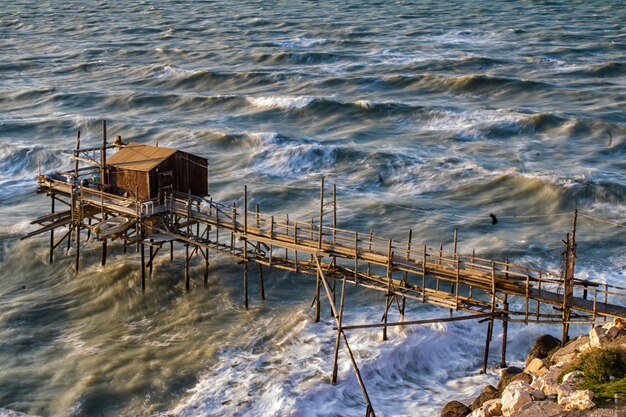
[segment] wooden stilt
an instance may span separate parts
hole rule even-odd
[[[153,265],[154,249],[152,244],[154,240],[150,239],[149,252],[149,260],[150,258],[149,266],[149,279],[152,280],[153,272]]]
[[[189,244],[185,242],[185,263],[184,267],[185,281],[185,288],[188,293],[190,289],[190,283],[189,262]]]
[[[53,227],[50,231],[50,242],[49,259],[49,263],[52,264],[53,263],[54,243],[54,229]],[[55,213],[55,195],[53,191],[51,194],[51,214]]]
[[[80,225],[80,221],[76,224],[75,228],[76,236],[75,240],[76,244],[76,251],[75,268],[76,274],[78,274],[80,266]]]
[[[315,306],[315,313],[314,322],[317,322],[316,323],[320,321],[320,295],[321,283],[321,279],[319,271],[318,271],[316,275],[316,285]]]
[[[501,357],[500,368],[507,368],[506,360],[507,344],[508,334],[507,336],[508,330],[508,316],[505,311],[508,311],[508,294],[504,294],[503,308],[505,312],[504,316],[502,318],[502,350]]]
[[[248,262],[249,261],[245,260],[243,265],[244,267],[244,305],[247,310],[248,308]]]
[[[493,315],[488,322],[487,332],[486,337],[484,354],[483,359],[483,366],[482,373],[486,373],[488,362],[490,343],[492,337],[493,327],[493,320],[494,322]],[[492,272],[491,295],[491,313],[494,314],[495,312],[495,295],[496,289],[495,285],[496,265],[494,261],[492,264]]]
[[[145,266],[145,246],[142,239],[140,244],[141,264],[141,282],[142,292],[145,292],[146,287]]]
[[[208,280],[209,272],[208,274],[209,268],[209,264],[210,266],[209,259],[209,250],[208,247],[205,251],[205,262],[204,281],[204,287],[207,288],[208,288]]]
[[[388,315],[389,307],[391,303],[391,294],[392,272],[392,242],[390,238],[388,241],[388,248],[387,271],[387,280],[388,282],[386,296],[386,305],[384,315],[384,320],[385,326],[383,327],[382,340],[385,341],[387,340],[387,326],[386,326],[388,319]]]
[[[341,338],[341,333],[343,332],[342,325],[345,295],[346,285],[346,280],[345,275],[342,281],[342,283],[340,302],[339,315],[337,322],[337,331],[333,361],[333,366],[332,377],[331,381],[333,385],[337,383],[338,366],[338,356]]]
[[[337,184],[333,183],[333,196],[332,194],[333,202],[333,244],[336,244],[336,239],[337,217],[337,192],[336,185]]]
[[[170,242],[170,263],[172,263],[174,258],[174,249],[173,251],[174,246],[174,242],[172,239]]]
[[[103,144],[101,150],[101,162],[100,167],[101,183],[102,191],[105,191],[105,185],[107,184],[106,177],[106,155],[107,137],[107,133],[106,120],[103,120],[102,126],[103,132]],[[101,265],[104,266],[106,265],[107,253],[107,238],[102,239],[101,254]],[[104,203],[102,206],[102,219],[105,220],[107,219],[107,215],[104,209]]]
[[[318,247],[320,250],[322,246],[323,236],[323,226],[324,204],[324,188],[325,180],[323,176],[322,176],[321,180],[320,193],[320,202],[319,225]]]
[[[412,240],[412,229],[409,229],[407,242],[407,246],[406,261],[409,261],[410,259]],[[402,300],[400,310],[401,319],[403,322],[405,315],[406,297],[402,297]],[[404,272],[402,281],[404,286],[406,287],[408,283],[408,272]]]
[[[258,264],[259,272],[259,287],[260,295],[262,300],[265,300],[264,279],[263,274],[263,266],[260,264]]]

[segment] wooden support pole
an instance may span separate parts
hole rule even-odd
[[[149,279],[152,280],[153,272],[153,257],[155,256],[154,251],[153,244],[152,246],[153,241],[154,240],[150,239],[149,252],[149,260],[150,258],[149,265]]]
[[[81,219],[79,219],[76,224],[75,226],[76,236],[75,240],[76,244],[76,251],[75,268],[76,274],[78,274],[80,265],[80,239]]]
[[[320,273],[321,272],[317,271],[316,278],[316,284],[315,305],[315,313],[314,322],[317,322],[316,323],[320,321],[320,298],[321,280]]]
[[[172,239],[170,242],[170,263],[172,263],[174,258],[174,249],[173,251],[174,246],[174,242]]]
[[[507,368],[506,359],[507,346],[508,332],[508,316],[505,311],[508,311],[509,304],[508,306],[508,294],[504,292],[503,308],[505,312],[502,318],[502,350],[501,357],[500,368]]]
[[[203,280],[205,289],[206,288],[208,288],[209,267],[210,266],[209,257],[209,250],[210,249],[206,248],[205,253],[205,263],[204,280]],[[208,236],[208,231],[207,234]]]
[[[247,185],[245,185],[244,188],[244,235],[247,235],[248,229],[248,198]],[[247,247],[248,246],[244,245],[244,250],[247,251]]]
[[[458,236],[458,228],[455,228],[454,231],[453,248],[453,252],[456,256],[457,252]]]
[[[405,260],[409,262],[410,258],[412,241],[412,229],[409,229],[407,243],[407,251]],[[401,319],[403,322],[405,314],[406,297],[402,297],[402,300],[400,310]],[[404,272],[403,277],[403,286],[406,287],[408,283],[408,272]]]
[[[247,310],[248,308],[248,268],[247,251],[245,247],[244,249],[244,261],[243,265],[244,269],[244,305]],[[248,243],[244,242],[244,246]]]
[[[259,272],[259,287],[260,295],[262,300],[265,300],[264,279],[263,274],[263,268],[261,264],[258,264]]]
[[[140,244],[141,264],[141,282],[142,292],[146,293],[145,292],[146,287],[145,266],[145,246],[143,242],[143,240],[142,239]]]
[[[77,141],[76,148],[74,154],[75,158],[74,169],[74,175],[77,182],[78,180],[78,170],[79,160],[78,160],[80,145],[80,129],[77,134]]]
[[[342,282],[341,294],[340,301],[339,316],[337,322],[337,332],[335,344],[335,349],[334,353],[333,362],[332,381],[331,379],[332,384],[337,384],[338,364],[338,356],[340,344],[341,333],[343,332],[342,325],[345,295],[346,285],[346,278],[344,275]]]
[[[369,233],[369,237],[368,252],[371,252],[372,250],[373,236],[373,227],[370,227]],[[371,262],[367,262],[367,276],[369,277],[371,274]],[[356,285],[359,283],[355,282],[355,286]]]
[[[486,335],[485,347],[483,359],[483,366],[482,373],[486,373],[488,361],[490,342],[492,337],[493,327],[493,316],[489,319]],[[492,262],[492,272],[491,276],[492,280],[491,285],[491,313],[495,315],[495,290],[496,292],[495,282],[496,266],[495,262]]]
[[[185,282],[185,289],[188,293],[190,289],[190,283],[189,262],[189,243],[185,243],[185,262],[184,266]]]
[[[354,273],[355,283],[359,282],[358,281],[358,248],[359,236],[358,232],[355,232],[355,239],[354,258],[355,258]]]
[[[569,330],[571,310],[570,309],[570,299],[573,297],[575,270],[576,250],[576,240],[575,236],[576,232],[578,209],[577,208],[574,212],[571,235],[571,240],[568,233],[566,240],[565,263],[565,270],[563,280],[563,294],[562,317],[563,322],[562,327],[562,336],[561,341],[563,347],[569,341]]]
[[[101,150],[101,191],[105,193],[106,177],[106,157],[107,135],[107,131],[106,120],[103,120],[102,124],[103,134],[103,142]],[[101,252],[101,265],[104,266],[106,265],[107,253],[107,243],[108,239],[104,238],[102,241]],[[102,220],[107,220],[107,215],[104,209],[104,205],[102,202]]]
[[[392,241],[390,238],[388,241],[388,248],[387,271],[387,281],[386,304],[384,315],[384,320],[385,326],[383,327],[382,340],[385,341],[387,340],[387,326],[386,326],[388,319],[387,317],[390,304],[391,304],[391,294],[392,272]]]
[[[422,300],[423,304],[426,301],[425,298],[426,281],[427,269],[427,247],[425,244],[423,248],[422,269]]]
[[[322,246],[323,236],[323,226],[324,204],[324,188],[325,180],[323,176],[322,176],[321,180],[320,193],[320,203],[319,224],[319,228],[318,247],[320,250]]]
[[[49,263],[52,264],[53,263],[54,243],[54,227],[50,232],[50,242],[49,259]],[[56,197],[53,191],[51,194],[51,213],[55,213],[55,201]]]
[[[337,218],[337,192],[336,185],[337,184],[333,183],[333,197],[332,195],[333,201],[333,244],[336,244],[336,238]]]

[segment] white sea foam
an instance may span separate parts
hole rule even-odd
[[[337,386],[324,383],[330,377],[334,335],[330,319],[317,324],[305,320],[267,348],[258,352],[250,348],[224,350],[220,356],[219,364],[207,371],[179,404],[165,414],[188,417],[199,416],[273,415],[277,416],[362,415],[364,407],[359,387],[354,377],[349,358],[342,347],[339,359],[339,380]],[[389,329],[390,340],[381,345],[378,331],[357,331],[348,333],[349,342],[378,415],[436,415],[445,402],[453,398],[467,402],[480,391],[484,385],[497,382],[497,371],[492,367],[486,375],[479,375],[486,323],[460,322],[452,324],[439,324]],[[508,363],[520,365],[532,340],[546,329],[535,326],[529,328],[519,325],[510,325]],[[365,322],[378,315],[379,310],[367,306],[350,316],[353,322]],[[501,348],[500,329],[496,327],[491,347],[491,363],[496,363]],[[441,311],[419,312],[420,317],[440,317]],[[306,317],[307,312],[301,311],[299,315]]]
[[[154,74],[155,78],[162,79],[178,79],[187,77],[194,74],[198,73],[198,70],[189,70],[175,66],[176,65],[167,64],[169,65],[154,67]],[[159,52],[163,52],[162,48]]]
[[[278,46],[288,48],[308,48],[314,46],[327,44],[329,40],[322,38],[306,38],[299,37],[291,39],[274,42]]]
[[[253,155],[253,170],[259,174],[289,178],[305,175],[316,174],[325,169],[332,167],[336,160],[338,149],[335,145],[325,145],[312,141],[297,141],[281,138],[277,134],[263,133],[255,133],[248,136],[257,147]]]
[[[442,131],[455,132],[461,138],[465,140],[477,140],[485,138],[485,132],[489,126],[509,126],[513,127],[528,115],[523,114],[506,110],[492,110],[484,109],[482,110],[472,110],[456,112],[454,111],[435,111],[431,113],[431,117],[421,128],[427,131]]]
[[[304,108],[314,101],[315,97],[305,96],[283,96],[274,95],[270,96],[254,96],[246,97],[246,100],[253,106],[261,108],[268,108],[273,109],[273,108],[285,110],[291,110]]]

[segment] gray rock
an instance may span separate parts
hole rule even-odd
[[[532,376],[521,369],[516,367],[508,367],[501,371],[501,376],[500,380],[497,385],[496,390],[501,394],[506,387],[513,381],[521,380],[526,382],[530,384],[532,381]]]
[[[451,401],[444,406],[440,414],[440,417],[464,417],[468,415],[472,410],[465,405],[457,401]]]
[[[470,410],[474,410],[482,406],[486,401],[495,399],[499,398],[500,394],[496,388],[491,385],[487,385],[481,392],[479,395],[469,406]]]
[[[533,401],[525,404],[518,410],[510,415],[510,417],[536,417],[540,416],[545,417],[559,417],[563,415],[563,409],[554,402],[548,401]]]
[[[526,359],[525,364],[526,366],[535,358],[543,359],[548,357],[552,352],[559,348],[561,344],[560,340],[548,334],[540,336],[536,339]]]

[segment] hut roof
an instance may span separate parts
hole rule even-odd
[[[160,147],[132,142],[107,159],[107,164],[116,167],[136,171],[149,171],[174,154],[178,151],[175,149]]]

